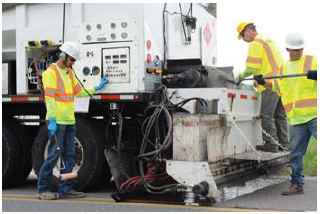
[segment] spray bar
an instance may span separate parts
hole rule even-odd
[[[285,78],[300,77],[307,76],[307,73],[303,73],[301,74],[294,74],[286,75],[272,76],[262,77],[262,79],[277,79],[281,78],[279,79]],[[239,83],[246,80],[254,80],[254,78],[245,78],[247,79],[243,79],[238,82]]]

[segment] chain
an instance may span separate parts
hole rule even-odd
[[[284,147],[276,140],[268,133],[267,134],[267,130],[266,132],[261,126],[261,129],[262,133],[272,140],[272,143],[277,145],[283,149],[283,151],[287,151],[289,149],[285,147]]]
[[[229,116],[231,121],[238,132],[243,138],[246,142],[253,150],[256,154],[257,154],[259,163],[261,160],[261,155],[262,157],[261,153],[258,152],[252,144],[247,138],[239,127],[236,123],[235,120],[234,120],[232,115],[228,108],[225,108],[228,116]],[[221,104],[223,105],[222,102]]]

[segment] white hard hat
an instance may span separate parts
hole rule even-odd
[[[68,41],[64,43],[60,48],[60,50],[64,52],[72,57],[77,60],[81,59],[80,58],[80,48],[78,44],[74,42],[70,41]]]
[[[302,34],[298,33],[289,33],[288,35],[287,33],[286,40],[286,47],[289,49],[301,49],[305,47],[305,44]]]

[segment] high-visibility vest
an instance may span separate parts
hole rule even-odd
[[[273,81],[274,87],[279,93],[281,97],[284,108],[288,118],[290,118],[290,124],[295,125],[308,122],[309,120],[317,117],[317,81],[313,80],[307,79],[307,77],[297,77],[292,79],[293,78],[274,79]],[[288,70],[288,64],[290,61],[286,62],[280,69],[279,75],[298,74],[305,73],[311,70],[317,70],[317,58],[314,56],[303,55],[298,61],[298,66],[296,70]]]
[[[46,119],[49,119],[50,115],[56,117],[57,124],[75,124],[74,108],[75,109],[74,103],[74,99],[75,95],[79,94],[82,90],[81,86],[78,81],[74,80],[74,75],[72,69],[66,68],[68,72],[67,76],[62,77],[62,75],[59,69],[55,63],[52,63],[48,68],[43,74],[43,79],[45,95],[46,101],[48,97],[49,98],[53,98],[55,102],[55,109],[50,109],[49,110],[47,106],[47,112]],[[50,114],[50,111],[56,111],[52,114]],[[52,71],[54,74],[53,76]]]
[[[259,33],[255,38],[250,44],[247,58],[246,63],[246,67],[253,68],[256,70],[253,74],[254,75],[262,74],[264,77],[269,76],[277,76],[281,65],[283,64],[283,59],[280,51],[276,44],[270,39],[266,39],[262,37]],[[254,84],[258,92],[261,92],[266,89],[255,81],[254,80]]]

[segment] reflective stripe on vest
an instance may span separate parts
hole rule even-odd
[[[280,80],[284,79],[282,78],[283,74],[283,64],[280,68],[280,74],[279,72],[280,78]]]
[[[67,94],[63,83],[63,82],[62,78],[56,66],[52,64],[48,67],[55,71],[56,77],[57,75],[57,85],[58,93],[55,94],[55,100],[61,102],[73,102],[74,100],[74,94],[72,93]],[[72,75],[70,70],[68,70],[69,76],[69,77],[71,80],[72,86],[73,84],[73,82],[71,76]]]
[[[311,99],[299,100],[295,102],[295,106],[293,107],[297,108],[302,108],[317,107],[317,98],[313,98],[315,99]],[[292,110],[293,106],[293,103],[289,103],[289,104],[284,105],[284,108],[286,112],[288,112]]]
[[[313,60],[313,56],[305,56],[305,60],[303,72],[304,73],[309,72],[307,71],[311,70],[312,60]]]
[[[262,64],[262,58],[248,57],[246,61],[248,63]]]
[[[81,86],[79,83],[74,87],[74,91],[75,95],[76,95],[81,92],[82,87]]]
[[[277,62],[275,60],[270,47],[268,43],[261,39],[257,39],[253,40],[261,43],[262,43],[263,46],[268,58],[268,60],[271,66],[273,72],[274,71],[278,71],[279,69]]]
[[[284,107],[286,113],[292,110],[293,106],[293,103],[290,103],[282,106]]]
[[[276,89],[280,94],[281,92],[280,87],[277,79],[274,79],[273,85],[274,84],[276,88]]]
[[[56,93],[56,89],[51,88],[47,87],[45,90],[45,96],[46,96],[50,97],[55,98]]]

